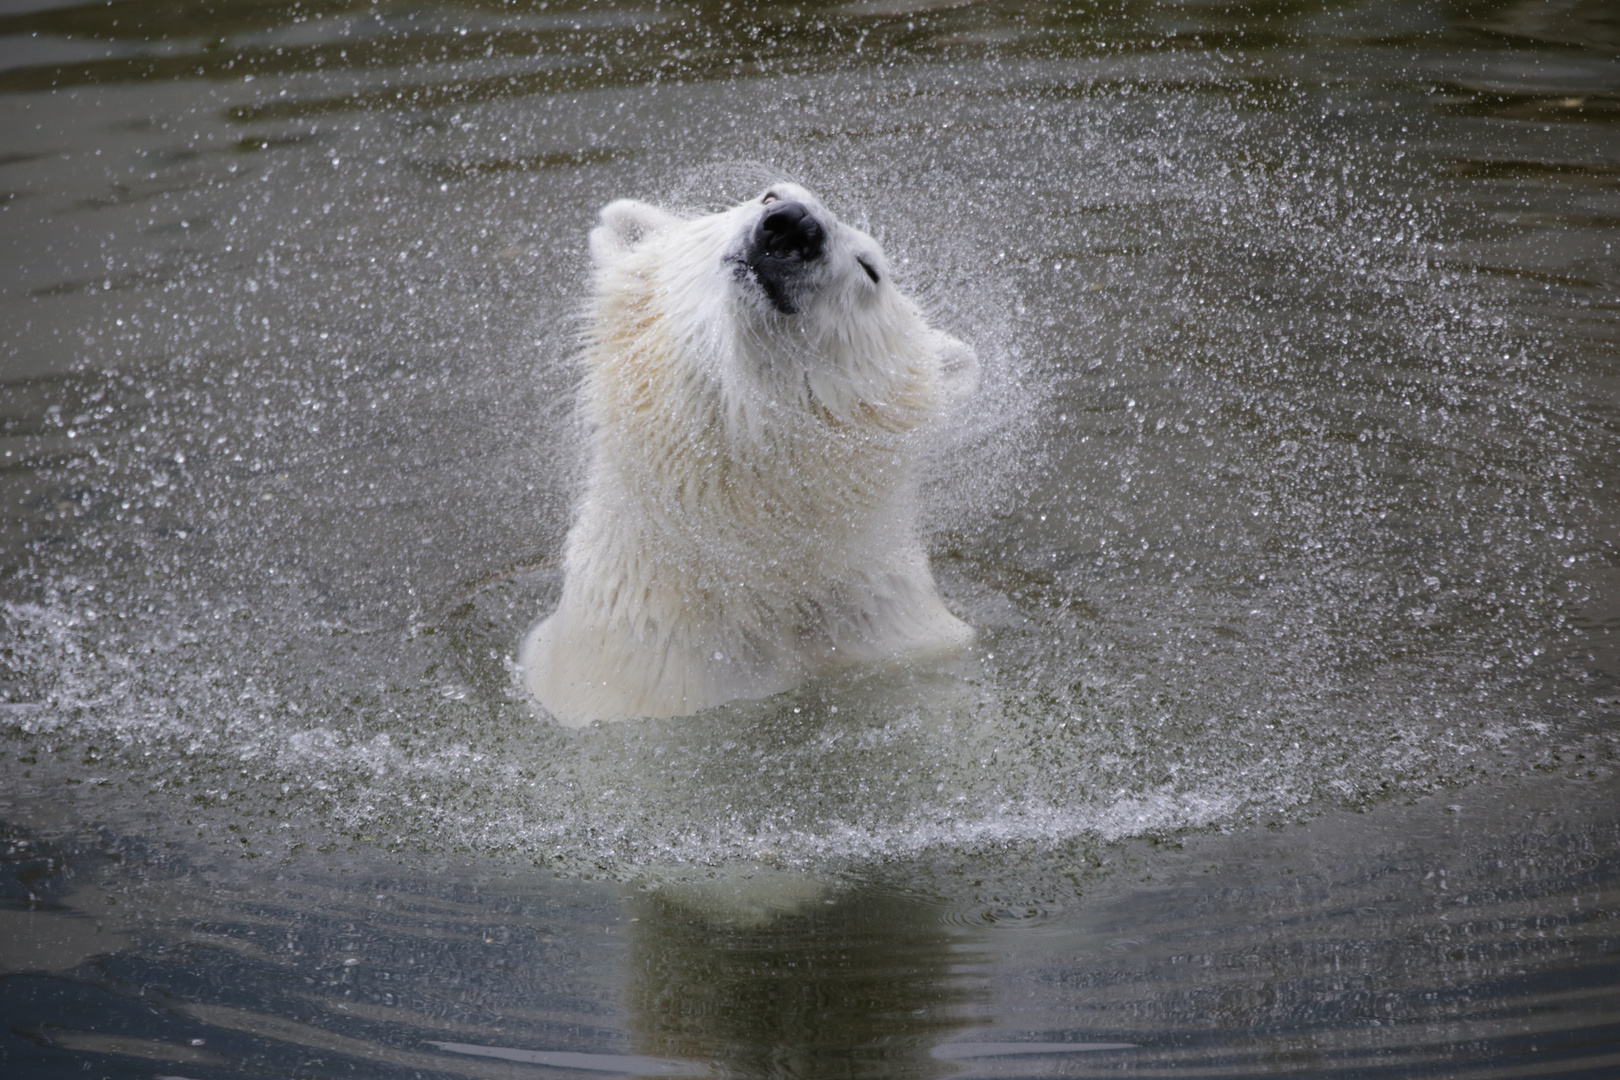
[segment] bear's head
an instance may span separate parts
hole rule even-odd
[[[680,232],[679,251],[665,251],[662,264],[696,272],[687,280],[706,279],[704,286],[712,288],[715,275],[729,278],[735,297],[762,314],[784,316],[824,314],[814,309],[835,309],[841,313],[868,307],[878,299],[889,273],[882,249],[872,237],[838,220],[811,192],[797,185],[783,182],[772,186],[760,197],[718,214],[692,219],[680,218],[638,200],[618,200],[602,210],[601,224],[591,235],[591,251],[599,270],[611,269],[635,252]]]
[[[944,406],[959,400],[976,385],[978,366],[971,347],[930,326],[916,305],[895,288],[883,250],[871,236],[839,220],[808,189],[781,181],[749,201],[714,214],[684,218],[637,200],[619,200],[605,207],[589,241],[597,272],[598,333],[619,336],[630,326],[657,327],[663,341],[678,344],[690,361],[706,367],[734,394],[753,386],[775,401],[805,392],[836,415],[849,415],[863,403],[892,399],[900,382],[932,387],[923,395]]]

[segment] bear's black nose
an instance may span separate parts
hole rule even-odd
[[[762,218],[758,227],[757,243],[763,253],[780,258],[797,258],[805,262],[821,256],[825,243],[825,231],[819,221],[801,202],[785,201],[772,205]]]

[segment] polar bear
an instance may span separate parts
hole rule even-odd
[[[929,430],[977,387],[979,362],[969,345],[930,326],[917,306],[896,288],[882,250],[870,236],[840,221],[803,187],[779,182],[758,198],[716,214],[685,218],[633,199],[610,203],[589,237],[596,287],[585,342],[580,406],[590,433],[588,476],[565,547],[558,608],[528,631],[519,658],[525,688],[567,727],[627,718],[681,716],[732,700],[765,697],[842,666],[961,649],[975,633],[946,609],[937,592],[915,523],[917,475]]]

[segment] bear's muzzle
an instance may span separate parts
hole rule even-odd
[[[793,294],[804,270],[823,256],[827,245],[827,229],[803,203],[795,201],[780,201],[771,204],[754,229],[744,261],[751,276],[760,286],[775,310],[783,314],[796,314],[800,308]]]

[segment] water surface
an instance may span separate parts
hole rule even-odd
[[[1602,4],[973,5],[161,4],[9,5],[0,22],[0,814],[9,824],[0,962],[7,1069],[161,1075],[1047,1075],[1117,1072],[1599,1076],[1620,1062],[1616,953],[1620,415],[1615,376],[1620,74],[1615,23]],[[600,205],[627,194],[694,210],[729,203],[786,174],[884,242],[902,284],[985,361],[985,389],[935,448],[925,500],[929,545],[946,602],[982,632],[977,654],[957,667],[867,673],[687,719],[567,731],[532,717],[511,670],[520,634],[556,598],[556,559],[582,466],[570,399],[588,230]]]

